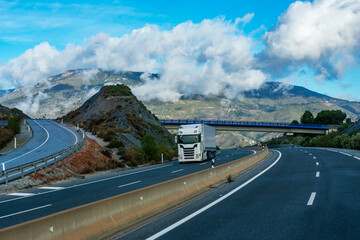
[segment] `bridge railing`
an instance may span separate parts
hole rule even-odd
[[[84,144],[86,139],[86,135],[84,131],[80,128],[76,131],[78,131],[82,137],[80,141],[68,148],[64,150],[46,157],[42,158],[38,160],[7,169],[6,170],[5,165],[0,165],[2,172],[0,172],[0,180],[1,184],[4,180],[1,176],[5,176],[5,184],[7,185],[9,180],[9,176],[13,179],[22,178],[26,175],[31,174],[29,173],[35,172],[41,168],[49,166],[54,164],[67,157],[71,155],[81,148]],[[12,172],[12,175],[8,175],[11,174]]]
[[[208,120],[186,119],[179,119],[175,120],[171,119],[160,119],[160,121],[164,124],[177,124],[175,125],[184,124],[200,124],[198,123],[211,125],[228,126],[255,126],[262,127],[260,126],[275,127],[282,127],[301,128],[305,128],[322,129],[327,130],[329,129],[328,125],[316,124],[309,124],[295,123],[273,122],[267,122],[245,121],[230,121]]]

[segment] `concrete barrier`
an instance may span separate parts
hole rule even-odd
[[[102,200],[54,214],[38,219],[20,224],[0,230],[0,239],[27,239],[31,240],[46,239],[99,239],[131,225],[140,220],[148,217],[174,206],[185,199],[214,184],[226,179],[228,175],[234,175],[252,166],[263,159],[269,154],[267,149],[255,154],[222,165],[168,181]]]

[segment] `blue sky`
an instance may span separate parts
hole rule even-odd
[[[125,35],[133,36],[132,31],[149,25],[156,25],[158,29],[151,29],[156,33],[160,32],[165,34],[189,20],[197,27],[201,28],[205,19],[218,21],[223,28],[229,27],[228,21],[237,28],[227,40],[240,36],[251,40],[250,52],[253,58],[251,62],[239,68],[232,76],[241,75],[243,69],[260,70],[264,77],[253,81],[275,80],[303,86],[315,91],[333,96],[355,100],[360,100],[359,61],[357,51],[360,45],[355,42],[359,40],[359,30],[356,26],[359,22],[359,16],[355,10],[359,10],[359,3],[353,4],[343,12],[343,8],[339,5],[341,1],[327,0],[308,2],[298,2],[282,0],[272,1],[263,0],[243,1],[233,1],[227,0],[215,1],[69,1],[0,1],[0,66],[1,88],[8,88],[39,81],[47,74],[54,74],[72,66],[84,66],[73,61],[62,68],[41,63],[41,61],[50,61],[60,54],[68,56],[70,51],[65,51],[69,46],[82,47],[87,51],[92,42],[97,41],[102,45],[102,40],[108,43],[110,39],[122,42]],[[86,66],[114,69],[127,65],[130,69],[121,70],[157,71],[164,72],[157,61],[155,69],[143,64],[121,65],[103,65],[98,63]],[[31,75],[34,71],[34,66],[43,66],[42,74]],[[44,60],[39,60],[36,55],[36,46],[40,46],[39,55],[45,54]],[[33,77],[25,81],[18,75],[28,73]],[[168,58],[165,53],[156,53],[155,59]],[[327,18],[331,16],[338,16],[340,20],[333,23]],[[229,80],[231,86],[247,88],[243,85]],[[21,61],[40,62],[28,67],[28,63],[15,64]],[[236,25],[236,19],[249,15],[249,20],[243,19]],[[345,35],[351,37],[335,41],[340,35]],[[16,72],[15,67],[27,69],[22,72]],[[233,46],[237,47],[242,40],[237,39]],[[318,9],[325,9],[325,13],[317,14]],[[299,19],[310,19],[299,25]],[[344,14],[350,16],[347,22],[343,18]],[[243,73],[254,76],[254,71]],[[100,33],[105,33],[107,37],[100,37]],[[319,26],[318,30],[311,29],[313,26]],[[340,30],[334,32],[328,28]],[[196,69],[204,66],[196,65]],[[80,57],[84,62],[84,55]],[[214,42],[222,42],[215,39]],[[344,44],[344,40],[350,42]],[[208,65],[214,65],[213,61]]]

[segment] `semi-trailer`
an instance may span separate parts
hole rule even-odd
[[[178,131],[177,139],[178,147],[178,155],[179,163],[188,162],[210,160],[215,158],[216,150],[215,131],[214,127],[204,124],[191,124],[187,125],[181,125]]]

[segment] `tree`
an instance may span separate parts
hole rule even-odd
[[[154,161],[159,161],[161,157],[160,149],[156,141],[156,138],[151,135],[147,133],[142,139],[141,142],[141,147],[145,154],[145,157],[147,161],[156,160]]]
[[[16,116],[13,116],[8,118],[8,124],[7,128],[13,130],[15,134],[21,133],[20,132],[20,123],[21,119],[20,118]]]
[[[346,118],[346,113],[345,113],[340,110],[322,110],[324,111],[319,112],[314,120],[314,123],[323,124],[332,124],[339,125],[343,123],[343,122]]]
[[[302,122],[300,123],[308,124],[313,123],[314,119],[314,117],[312,113],[308,110],[306,110],[302,116],[300,120]]]

